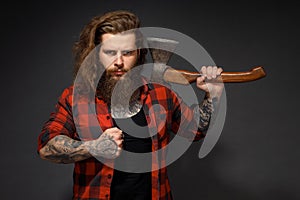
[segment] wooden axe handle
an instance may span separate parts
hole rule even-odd
[[[257,80],[266,76],[266,74],[262,66],[258,66],[253,68],[249,71],[243,72],[222,72],[220,76],[215,79],[213,80],[217,82],[232,83],[236,83],[247,82]],[[197,72],[192,72],[184,70],[177,70],[170,68],[165,71],[165,72],[163,76],[164,80],[168,82],[176,83],[181,84],[189,84],[196,81],[197,77],[201,76],[201,73]]]

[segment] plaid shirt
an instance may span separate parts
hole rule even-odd
[[[141,95],[141,99],[148,124],[149,131],[152,136],[152,151],[154,152],[166,146],[170,140],[169,132],[177,133],[179,126],[186,124],[184,136],[192,140],[198,140],[204,137],[203,131],[198,128],[198,122],[193,121],[193,110],[181,103],[179,98],[170,90],[166,87],[154,84],[144,84]],[[75,163],[73,176],[74,180],[73,189],[73,199],[79,199],[83,200],[92,199],[110,199],[110,188],[112,181],[114,169],[105,165],[93,157],[88,159]],[[63,91],[56,106],[55,112],[51,113],[50,118],[44,125],[38,139],[38,151],[51,139],[58,135],[65,135],[76,140],[81,140],[74,124],[74,117],[72,112],[73,100],[73,85]],[[166,160],[165,151],[159,151],[161,155],[153,153],[152,158],[152,169],[157,169],[152,172],[152,199],[167,200],[172,199],[170,186],[166,168],[158,166],[165,166]],[[113,121],[111,117],[110,110],[106,103],[101,98],[95,97],[97,116],[101,128],[104,132],[108,128],[113,127]],[[165,109],[155,109],[151,110],[151,107],[157,103]],[[159,120],[162,114],[166,116],[166,120]],[[157,134],[152,132],[159,130]],[[106,161],[113,163],[113,160]],[[89,117],[87,112],[87,118]]]

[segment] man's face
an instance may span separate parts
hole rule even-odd
[[[100,61],[104,66],[109,77],[115,80],[119,80],[122,76],[136,65],[138,57],[138,51],[136,47],[135,40],[135,36],[133,33],[125,34],[113,34],[107,33],[102,35],[102,45],[100,49]]]

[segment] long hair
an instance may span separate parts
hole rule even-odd
[[[85,59],[89,54],[97,45],[101,43],[101,36],[106,33],[116,34],[133,29],[140,28],[140,21],[136,15],[128,11],[120,10],[118,11],[108,12],[103,15],[92,18],[90,22],[84,27],[80,35],[79,41],[76,42],[73,47],[73,51],[75,58],[74,68],[73,73],[74,79],[78,72],[81,65]],[[147,51],[146,49],[141,49],[137,64],[144,64],[145,58]],[[91,74],[90,72],[86,74]],[[89,76],[85,78],[90,78]]]

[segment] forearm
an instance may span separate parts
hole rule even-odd
[[[75,140],[67,136],[63,135],[58,135],[50,140],[39,152],[41,158],[47,160],[57,163],[72,163],[86,159],[91,157],[91,155],[87,149],[85,147],[82,141]]]
[[[210,123],[210,121],[212,114],[214,111],[214,107],[212,101],[212,99],[208,97],[206,97],[199,106],[200,119],[198,127],[201,131],[203,131],[207,130]]]

